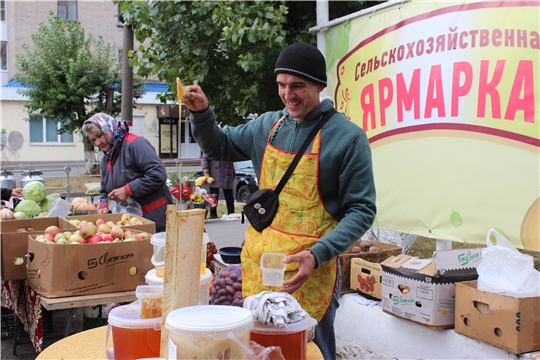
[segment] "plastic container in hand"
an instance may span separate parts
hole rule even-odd
[[[287,256],[282,253],[277,253],[267,252],[262,255],[260,264],[262,272],[262,284],[266,286],[282,286],[286,267],[286,264],[283,263],[283,259]]]

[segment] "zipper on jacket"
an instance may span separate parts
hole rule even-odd
[[[289,141],[285,150],[291,152],[295,151],[294,147],[295,141],[297,137],[298,133],[299,124],[293,118],[294,122],[294,128],[292,132],[291,131],[291,136],[289,137]]]

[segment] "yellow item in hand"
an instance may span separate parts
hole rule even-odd
[[[213,177],[209,177],[207,181],[210,185],[211,184],[214,182],[214,178]]]
[[[184,95],[184,89],[181,81],[179,77],[177,77],[176,80],[177,89],[177,93],[178,103],[181,104],[182,104],[182,99]]]
[[[206,178],[203,176],[196,178],[195,185],[198,186],[199,186],[205,183],[206,182]]]

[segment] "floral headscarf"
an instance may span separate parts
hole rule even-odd
[[[126,121],[119,121],[115,119],[109,115],[104,113],[97,113],[85,121],[84,123],[90,122],[98,126],[101,130],[110,146],[110,152],[104,154],[111,160],[119,148],[120,148],[125,136],[129,131],[129,127]]]

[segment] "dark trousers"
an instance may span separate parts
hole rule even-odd
[[[233,214],[235,211],[234,207],[234,203],[233,190],[231,189],[222,189],[226,202],[227,210],[228,214]],[[209,189],[211,194],[215,195],[216,199],[219,199],[219,188],[214,188],[210,187]],[[210,216],[213,217],[217,217],[217,207],[211,210],[210,211]]]

